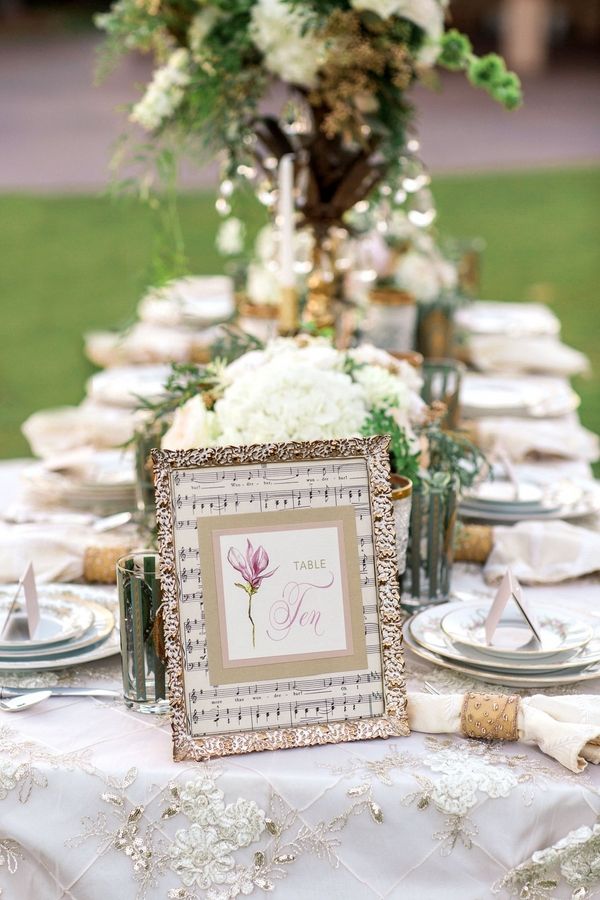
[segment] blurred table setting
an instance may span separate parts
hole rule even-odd
[[[81,408],[36,413],[23,427],[39,460],[0,465],[3,506],[0,525],[1,610],[7,611],[26,565],[34,563],[44,638],[0,643],[0,788],[6,813],[0,841],[0,884],[7,897],[33,896],[95,900],[121,885],[122,896],[220,900],[269,890],[287,897],[307,897],[307,884],[319,884],[320,896],[371,897],[429,896],[450,863],[454,874],[444,890],[449,897],[585,897],[600,887],[600,771],[592,764],[600,759],[600,494],[589,464],[598,457],[598,439],[579,424],[576,395],[565,378],[558,357],[557,371],[516,375],[513,367],[463,375],[460,396],[463,427],[486,448],[495,477],[464,490],[458,509],[457,556],[447,602],[420,600],[404,623],[410,737],[246,755],[208,763],[173,763],[168,714],[142,714],[123,697],[115,562],[147,542],[136,504],[136,474],[132,448],[122,449],[123,434],[136,430],[136,398],[159,399],[169,367],[111,367],[91,379]],[[483,635],[490,607],[509,571],[536,617],[542,642],[534,642],[515,608],[497,626],[495,645]],[[520,323],[520,304],[493,304],[493,331]],[[462,326],[488,320],[490,304],[473,303],[463,311]],[[117,429],[85,427],[89,403],[103,409],[102,423],[119,420]],[[535,308],[540,322],[557,340],[557,326],[547,310]]]

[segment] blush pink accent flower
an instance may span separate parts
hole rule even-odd
[[[250,540],[247,539],[246,553],[243,555],[236,549],[232,547],[228,550],[227,558],[231,566],[237,570],[254,593],[258,590],[263,580],[273,575],[276,569],[269,572],[265,571],[269,564],[269,557],[263,546],[259,546],[255,551]]]
[[[266,571],[269,564],[269,556],[262,545],[255,550],[250,540],[248,538],[245,555],[232,546],[228,549],[227,558],[230,565],[241,574],[244,583],[236,582],[236,586],[244,590],[248,596],[248,615],[252,628],[252,642],[255,647],[255,625],[252,615],[252,598],[258,591],[264,579],[271,577],[276,572],[278,567],[270,571]]]

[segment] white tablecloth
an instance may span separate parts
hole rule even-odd
[[[519,744],[490,745],[456,737],[410,737],[242,756],[203,765],[172,762],[169,721],[130,712],[123,703],[85,698],[54,699],[14,716],[0,712],[0,890],[5,900],[129,900],[146,897],[150,900],[226,900],[248,894],[261,898],[265,891],[290,900],[370,900],[374,898],[485,900],[491,896],[541,898],[587,897],[600,890],[600,833],[592,830],[600,815],[600,770],[591,767],[582,775],[573,775],[536,750]],[[600,585],[595,579],[531,590],[532,594],[600,614]],[[118,659],[90,667],[36,676],[36,683],[120,686]],[[427,680],[442,691],[461,691],[481,684],[426,664],[407,654],[413,690]],[[484,589],[478,566],[457,566],[453,587],[466,590]],[[18,466],[0,466],[0,489],[10,490]],[[587,682],[586,692],[600,692],[600,681]],[[116,590],[107,587],[107,597],[116,600]]]

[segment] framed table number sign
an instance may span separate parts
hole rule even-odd
[[[182,451],[153,451],[160,549],[166,647],[175,759],[204,759],[238,753],[408,734],[394,523],[389,483],[388,437],[375,437]]]

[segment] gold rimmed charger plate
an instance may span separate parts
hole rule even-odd
[[[530,688],[553,687],[559,685],[570,684],[600,678],[600,663],[595,664],[588,669],[574,673],[562,675],[553,672],[546,675],[523,676],[511,675],[474,668],[454,662],[428,650],[417,643],[406,629],[404,635],[404,644],[417,656],[433,664],[487,683],[515,687]]]
[[[0,651],[0,669],[13,668],[21,668],[20,663],[29,665],[68,656],[106,641],[113,631],[115,626],[115,620],[112,612],[100,604],[89,600],[79,599],[78,602],[87,609],[93,617],[92,625],[79,637],[61,644],[48,647],[42,647],[20,651],[14,651],[9,654]]]
[[[517,675],[557,672],[581,669],[600,661],[600,628],[596,632],[594,638],[577,653],[566,658],[559,654],[556,659],[549,657],[543,662],[521,661],[504,661],[500,658],[488,657],[471,648],[461,648],[453,644],[440,629],[440,610],[433,607],[417,613],[408,620],[405,626],[410,632],[412,638],[417,644],[438,655],[455,662],[484,670]]]

